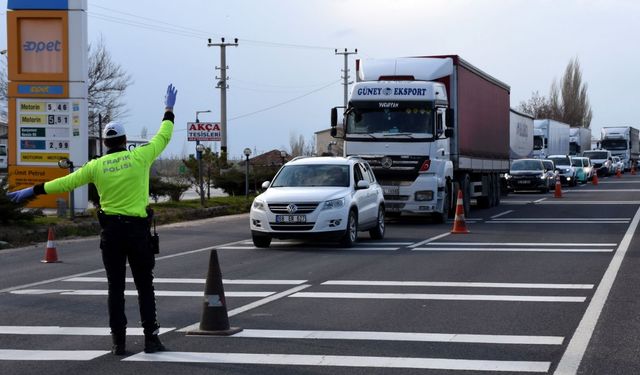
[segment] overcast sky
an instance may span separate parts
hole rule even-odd
[[[245,146],[258,153],[276,149],[290,150],[290,138],[302,135],[310,143],[314,132],[329,128],[330,108],[343,103],[342,71],[343,57],[334,55],[334,49],[358,49],[358,58],[379,58],[442,54],[456,54],[511,86],[511,106],[515,107],[536,91],[546,96],[553,80],[560,79],[569,60],[575,57],[579,59],[593,112],[592,130],[598,134],[602,126],[628,125],[640,127],[637,118],[637,93],[640,86],[640,50],[635,43],[640,33],[640,2],[633,0],[246,0],[222,1],[204,0],[88,0],[89,41],[94,43],[102,36],[112,56],[134,79],[125,97],[129,114],[123,120],[130,135],[139,135],[143,127],[148,128],[150,136],[155,133],[162,116],[162,101],[167,84],[172,82],[179,90],[176,108],[176,132],[163,157],[194,153],[195,143],[186,141],[186,123],[195,120],[195,111],[212,110],[210,114],[200,114],[200,121],[220,121],[220,92],[215,87],[220,61],[220,48],[207,46],[207,37],[218,43],[222,37],[239,39],[239,47],[227,47],[228,85],[228,150],[231,157],[240,157]],[[6,25],[2,29],[2,49],[6,49]],[[354,73],[353,55],[350,59],[351,77]],[[5,0],[0,2],[6,14]],[[211,147],[219,149],[219,142]]]

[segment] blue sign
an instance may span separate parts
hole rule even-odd
[[[18,93],[22,95],[43,95],[47,94],[54,95],[63,95],[64,91],[64,87],[61,85],[44,85],[22,84],[18,84]]]
[[[46,141],[42,140],[21,140],[20,145],[21,149],[26,150],[46,150]]]
[[[8,0],[7,9],[16,10],[65,10],[69,9],[68,4],[68,0]]]

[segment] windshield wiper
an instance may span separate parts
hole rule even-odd
[[[405,136],[413,139],[416,138],[412,136],[411,133],[387,133],[383,134],[384,137],[401,136]]]

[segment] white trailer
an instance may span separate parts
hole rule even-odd
[[[576,156],[581,155],[582,152],[586,151],[591,149],[591,129],[582,127],[570,127],[570,135],[569,154]]]
[[[619,156],[624,163],[625,170],[630,170],[632,163],[637,163],[640,155],[639,132],[636,128],[628,126],[622,127],[603,127],[601,131],[601,139],[600,144],[601,148],[610,151],[613,156]]]
[[[534,119],[531,115],[517,111],[512,108],[510,110],[510,158],[511,160],[523,158],[528,158],[532,157],[533,153],[534,123]]]
[[[550,155],[569,155],[569,130],[570,126],[568,124],[549,119],[542,119],[540,120],[534,120],[534,157],[543,159]]]

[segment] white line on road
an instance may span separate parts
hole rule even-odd
[[[640,221],[640,209],[638,209],[607,269],[587,308],[585,313],[555,371],[555,375],[572,375],[576,374],[594,330],[600,315],[630,244],[636,230]]]
[[[462,246],[468,245],[469,246],[535,246],[568,246],[566,247],[575,246],[579,246],[608,247],[617,246],[617,243],[563,243],[559,242],[553,243],[539,243],[535,242],[529,243],[520,242],[522,243],[508,242],[495,243],[475,242],[439,242],[427,244],[430,246],[434,245],[439,246],[443,245]]]
[[[223,284],[236,285],[298,285],[306,282],[308,280],[271,280],[249,279],[223,279]],[[205,284],[207,279],[193,278],[154,278],[154,283],[164,283],[187,284]],[[107,283],[107,277],[76,277],[63,280],[61,281],[70,282],[86,282]],[[133,278],[126,278],[126,282],[130,283],[134,282]]]
[[[12,294],[31,295],[56,294],[80,296],[104,296],[108,295],[108,290],[80,290],[58,289],[24,289],[11,292]],[[161,291],[155,290],[155,296],[174,297],[203,297],[205,292],[199,291]],[[274,294],[276,292],[237,292],[232,291],[224,293],[226,297],[266,297]],[[133,290],[125,290],[125,296],[137,296],[137,291]]]
[[[521,295],[485,295],[463,294],[430,294],[408,293],[346,293],[324,292],[302,292],[291,295],[292,298],[328,298],[351,299],[393,299],[416,300],[445,300],[468,301],[498,301],[521,302],[565,302],[578,303],[586,301],[586,297],[570,296],[543,296]]]
[[[494,219],[508,214],[514,212],[514,210],[507,210],[507,211],[497,214],[493,216],[491,216],[491,219]]]
[[[535,289],[591,289],[595,286],[592,284],[551,284],[529,283],[499,283],[477,282],[438,282],[416,281],[371,281],[349,280],[329,280],[320,285],[362,286],[388,286],[411,287],[452,287],[475,288],[512,288]]]
[[[618,192],[638,192],[638,189],[607,189],[605,190],[596,190],[576,191],[571,191],[574,193],[588,193],[597,192],[601,193]]]
[[[552,221],[550,220],[557,221],[586,221],[584,220],[591,221],[626,221],[628,222],[632,219],[627,217],[607,218],[586,218],[582,217],[574,218],[561,218],[557,217],[551,218],[539,218],[516,218],[500,219],[496,219],[496,221]]]
[[[640,205],[640,201],[605,201],[601,200],[595,201],[581,201],[555,200],[551,201],[547,200],[538,204],[547,205],[545,204],[568,205],[636,205],[634,206]]]
[[[415,248],[414,251],[459,251],[463,252],[468,251],[491,252],[557,252],[580,253],[602,253],[611,252],[615,249],[606,249],[586,248],[582,249],[578,248],[573,249],[571,248],[527,248],[523,247],[503,248],[497,247],[493,248],[485,247],[426,247],[422,248]]]
[[[321,331],[299,330],[275,330],[246,329],[232,336],[235,338],[262,338],[285,339],[316,339],[339,340],[360,340],[393,341],[431,342],[462,343],[499,344],[545,345],[562,345],[564,338],[560,336],[536,336],[514,335],[494,335],[460,334],[426,333],[400,332],[349,331]]]
[[[580,219],[572,220],[554,220],[550,219],[542,220],[499,220],[489,221],[486,223],[493,224],[628,224],[629,220],[578,220]]]
[[[310,355],[282,354],[225,353],[179,352],[160,352],[152,354],[141,353],[122,359],[126,361],[162,362],[210,363],[241,364],[275,365],[320,366],[355,367],[364,368],[401,368],[424,369],[486,371],[535,372],[546,373],[549,369],[551,362],[522,361],[471,360],[461,359],[431,358],[393,357]]]
[[[88,361],[109,353],[108,351],[76,350],[18,350],[0,349],[0,360],[33,361],[58,361],[62,360],[67,361]]]
[[[232,310],[228,312],[228,318],[236,315],[266,304],[271,302],[288,296],[299,291],[307,288],[311,286],[307,284],[303,284],[282,292],[272,295],[268,297],[248,304]],[[176,331],[181,332],[185,332],[199,329],[199,323],[196,323],[178,330]]]
[[[539,203],[546,200],[548,198],[543,198],[533,201],[534,205],[536,203]]]
[[[409,246],[409,248],[414,248],[431,242],[436,241],[447,236],[451,234],[450,232],[446,232],[441,234],[422,241]]]
[[[70,335],[93,336],[111,336],[111,329],[107,327],[71,327],[49,326],[0,326],[0,334],[27,335]],[[144,336],[143,328],[127,328],[127,336]],[[176,328],[160,328],[160,335],[173,330]]]

